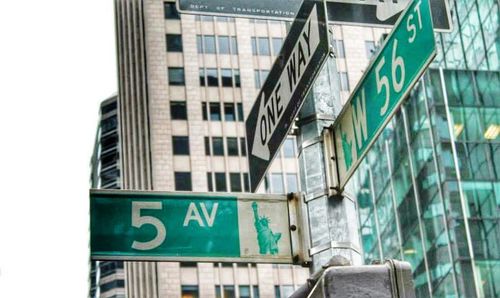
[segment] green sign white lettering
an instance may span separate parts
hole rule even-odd
[[[111,191],[92,190],[90,194],[91,212],[91,258],[98,260],[152,260],[191,261],[292,263],[292,239],[294,232],[290,230],[290,220],[294,220],[295,216],[289,217],[289,211],[295,212],[295,206],[282,195],[227,194],[207,193]]]
[[[367,69],[333,126],[339,182],[339,189],[342,189],[387,123],[435,56],[436,52],[429,2],[428,0],[416,0],[411,2],[400,18],[377,56]]]

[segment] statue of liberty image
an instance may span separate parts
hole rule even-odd
[[[281,233],[275,233],[271,230],[269,226],[270,222],[270,218],[263,216],[259,216],[257,203],[253,201],[252,205],[254,217],[254,225],[257,232],[257,238],[259,246],[260,254],[264,255],[269,254],[274,255],[278,253],[278,242],[281,237]]]

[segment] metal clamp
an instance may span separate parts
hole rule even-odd
[[[309,251],[310,256],[312,256],[329,249],[350,249],[361,255],[360,248],[355,245],[351,242],[343,242],[331,241],[328,243],[323,244],[310,248]]]
[[[299,156],[305,148],[309,147],[318,143],[320,143],[323,141],[322,137],[317,137],[313,138],[303,142],[302,143],[298,148],[299,152]]]

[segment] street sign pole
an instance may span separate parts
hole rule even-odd
[[[325,159],[329,154],[325,152],[322,135],[324,128],[329,127],[341,109],[340,104],[340,93],[339,78],[334,57],[329,57],[325,65],[309,93],[301,110],[297,121],[298,131],[299,162],[301,185],[304,195],[302,207],[308,218],[310,269],[311,274],[317,272],[334,256],[342,256],[348,259],[352,265],[361,265],[362,263],[357,226],[357,215],[355,201],[340,195],[330,196],[326,176],[328,164]]]

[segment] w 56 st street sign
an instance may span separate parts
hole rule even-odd
[[[91,258],[97,260],[140,260],[234,262],[254,262],[293,263],[293,255],[300,255],[299,251],[292,251],[292,243],[296,243],[294,249],[300,245],[297,236],[298,230],[290,227],[297,219],[295,201],[290,201],[283,195],[226,194],[208,193],[159,192],[141,192],[92,190],[90,194],[91,216]]]
[[[402,102],[435,56],[436,52],[429,2],[428,0],[415,0],[408,6],[384,44],[378,55],[372,62],[333,125],[335,147],[339,181],[339,188],[342,189],[361,161]]]
[[[249,114],[245,124],[249,157],[250,178],[252,191],[256,190],[288,132],[309,90],[327,58],[329,51],[327,22],[325,12],[325,5],[323,1],[309,0],[304,2],[284,42],[282,49],[269,74]]]

